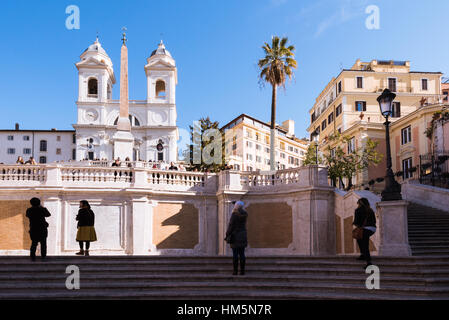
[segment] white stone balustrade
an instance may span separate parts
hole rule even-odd
[[[38,184],[43,183],[46,179],[47,171],[46,167],[39,166],[17,165],[0,165],[0,184],[4,184],[8,185],[17,184],[31,183]]]

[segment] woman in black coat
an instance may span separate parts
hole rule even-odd
[[[245,263],[246,265],[245,249],[248,243],[247,238],[246,221],[247,223],[248,213],[243,209],[244,203],[240,201],[235,204],[226,234],[225,240],[229,243],[233,251],[233,264],[234,270],[233,275],[238,275],[238,263],[240,258],[240,274],[243,275],[245,274]]]
[[[78,230],[76,239],[79,243],[80,248],[80,252],[76,253],[76,255],[82,255],[89,256],[90,241],[91,242],[97,241],[97,238],[95,228],[94,229],[95,217],[94,212],[92,211],[88,201],[84,200],[80,202],[80,209],[76,218],[78,222]],[[84,251],[83,245],[84,241],[86,244],[86,248]]]
[[[374,211],[371,208],[368,199],[362,198],[357,201],[358,207],[355,211],[354,221],[353,223],[356,227],[363,228],[363,235],[362,239],[358,239],[357,242],[360,249],[361,255],[357,260],[366,260],[367,263],[366,268],[371,264],[371,259],[369,247],[369,242],[370,238],[376,231],[376,219]]]

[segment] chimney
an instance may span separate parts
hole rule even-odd
[[[17,131],[21,130],[20,129],[19,123],[16,123],[15,126],[15,130]]]
[[[290,136],[294,136],[295,132],[295,122],[292,120],[287,120],[282,123],[282,127],[286,130],[287,130],[287,135]]]

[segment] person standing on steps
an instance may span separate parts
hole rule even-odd
[[[240,275],[245,275],[245,263],[246,265],[245,249],[248,243],[247,240],[247,231],[246,226],[248,215],[248,213],[243,209],[244,203],[240,201],[235,203],[230,221],[227,229],[225,241],[229,243],[233,251],[233,264],[234,270],[233,275],[238,275],[238,264],[240,259]]]
[[[366,267],[371,266],[371,258],[369,246],[370,237],[376,232],[376,219],[375,214],[370,205],[369,201],[365,198],[362,198],[357,201],[358,206],[355,212],[354,220],[353,225],[359,228],[363,229],[362,235],[363,234],[362,238],[357,240],[357,241],[361,254],[358,260],[365,260],[367,263]]]
[[[41,249],[41,253],[42,259],[46,259],[47,247],[47,242],[48,231],[47,229],[49,225],[46,221],[45,217],[50,217],[51,215],[47,209],[41,206],[41,201],[37,198],[33,198],[29,201],[32,207],[26,210],[26,216],[29,220],[30,226],[30,231],[29,229],[30,237],[32,242],[30,250],[30,256],[33,262],[36,260],[36,251],[38,243],[40,243]]]
[[[90,241],[91,242],[97,241],[96,231],[94,227],[95,217],[94,212],[92,211],[88,201],[82,200],[79,207],[80,209],[76,218],[78,222],[78,229],[76,239],[79,243],[80,248],[80,252],[76,253],[76,255],[80,255],[89,256]],[[83,245],[85,241],[85,251]]]

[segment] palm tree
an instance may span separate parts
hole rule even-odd
[[[292,69],[297,67],[297,62],[294,58],[294,53],[295,47],[291,45],[287,47],[286,46],[288,40],[287,36],[281,39],[273,35],[271,48],[267,42],[262,47],[265,53],[265,57],[258,62],[258,65],[261,70],[260,76],[260,80],[270,83],[272,86],[272,99],[271,122],[270,154],[270,167],[272,171],[276,170],[275,148],[276,126],[276,111],[277,89],[280,86],[285,88],[285,84],[287,77],[291,80],[293,73]]]

